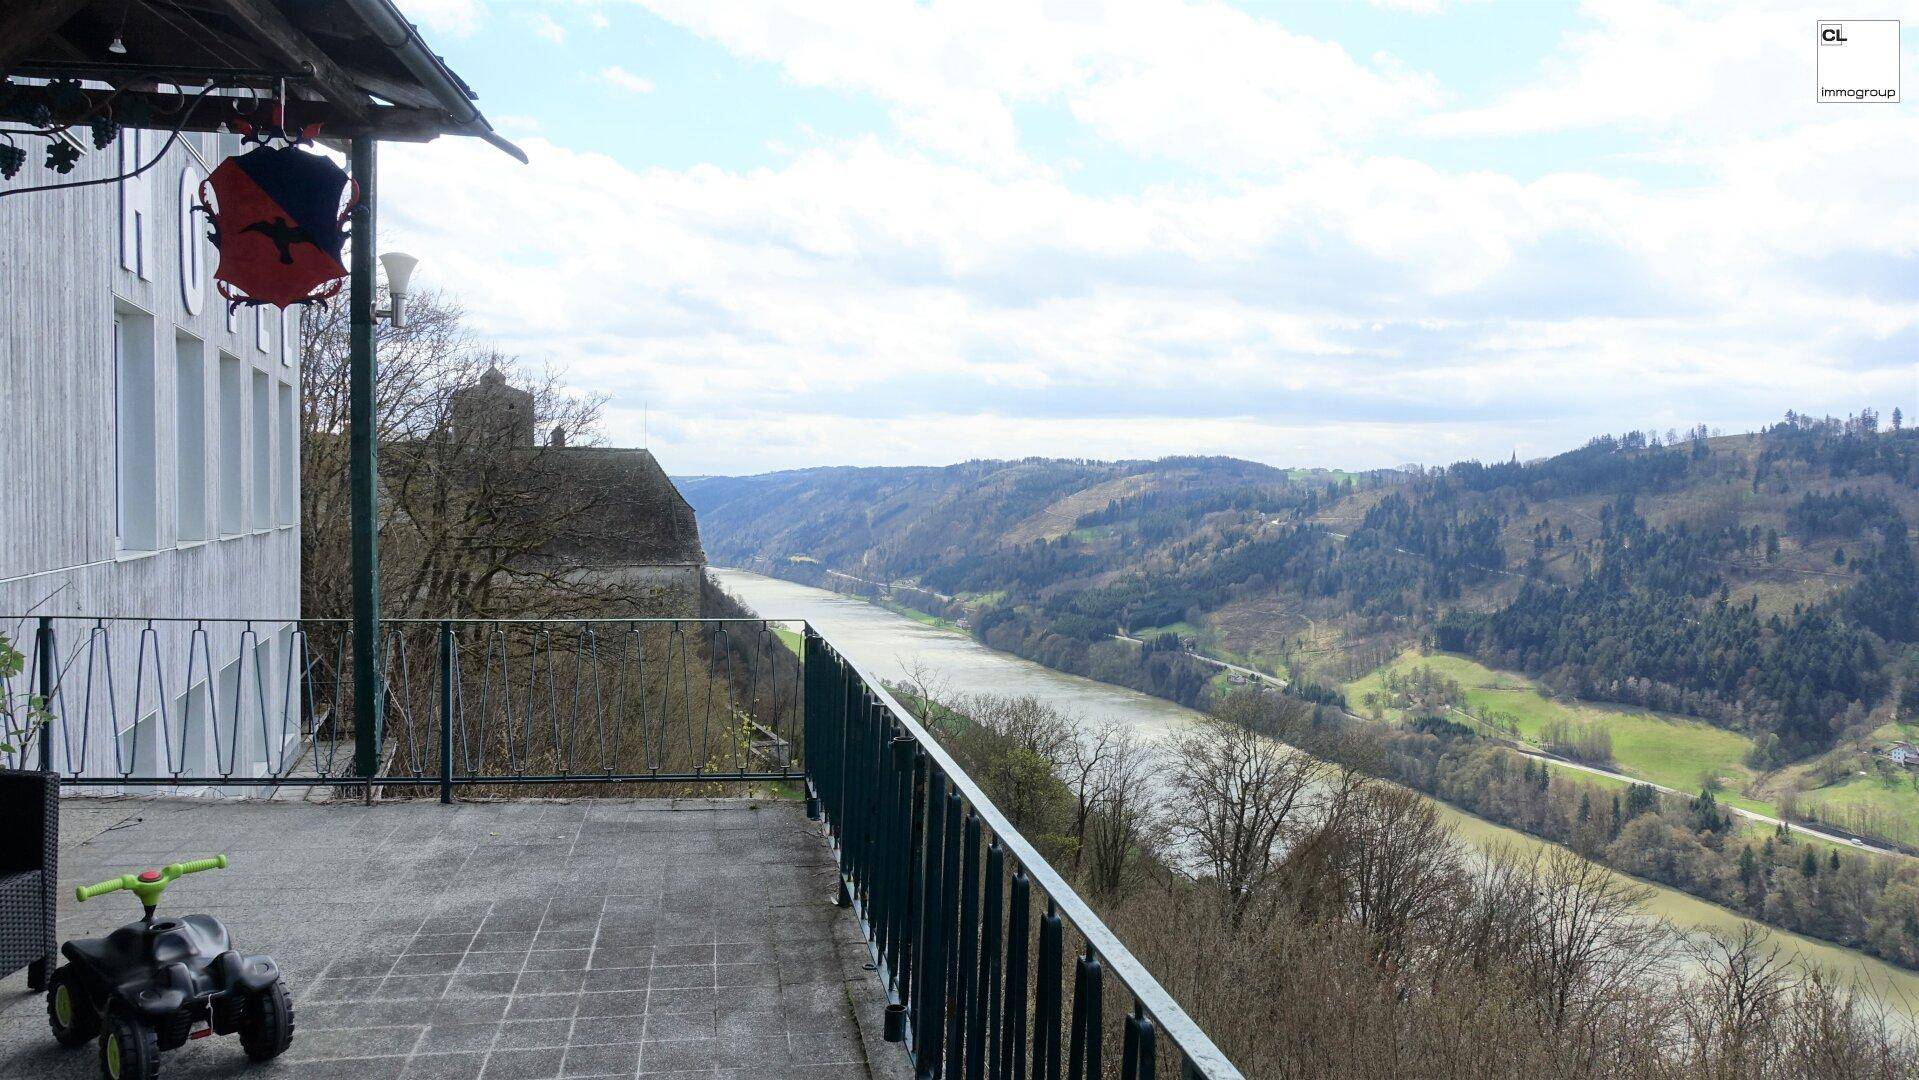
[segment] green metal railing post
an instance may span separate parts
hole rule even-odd
[[[807,811],[810,818],[822,817],[824,771],[818,767],[828,758],[829,750],[825,733],[828,704],[825,699],[828,678],[826,650],[822,641],[809,625],[804,629],[802,641],[802,663],[801,728],[804,751],[803,764],[807,795]]]
[[[454,642],[452,623],[443,619],[440,624],[440,798],[441,804],[450,804],[452,800],[452,720],[453,702]]]
[[[355,755],[357,774],[371,782],[377,772],[383,731],[383,689],[380,668],[377,477],[375,308],[376,194],[376,140],[363,135],[351,140],[351,174],[359,188],[359,201],[351,213],[349,411],[350,552],[351,556]]]
[[[54,705],[56,664],[53,621],[51,616],[40,616],[36,636],[38,693],[42,707],[50,719]],[[38,753],[40,769],[47,772],[53,771],[52,726],[50,722],[41,727],[38,733]]]

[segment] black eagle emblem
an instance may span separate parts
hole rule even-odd
[[[257,221],[244,227],[240,232],[259,232],[278,248],[281,264],[292,265],[294,261],[290,250],[292,245],[299,243],[314,243],[313,238],[304,227],[288,224],[286,218],[276,216],[272,222]]]

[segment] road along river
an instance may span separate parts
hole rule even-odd
[[[1122,722],[1148,741],[1160,740],[1196,716],[1191,710],[1158,698],[1055,671],[1017,657],[989,649],[966,635],[931,626],[854,597],[743,571],[716,568],[709,571],[714,580],[766,619],[806,619],[856,662],[883,680],[901,679],[916,666],[948,692],[1036,696],[1068,714],[1090,720]],[[1869,986],[1899,1012],[1919,1016],[1919,973],[1903,970],[1852,950],[1775,930],[1775,940],[1801,957]],[[1648,909],[1684,930],[1731,929],[1744,920],[1737,913],[1678,891],[1651,885],[1655,892]],[[1444,808],[1464,841],[1483,847],[1503,843],[1524,849],[1542,847],[1545,842],[1448,807]]]

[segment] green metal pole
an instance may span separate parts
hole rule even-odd
[[[442,804],[450,804],[452,800],[452,768],[453,750],[452,727],[454,661],[454,636],[451,622],[443,619],[440,625],[440,672],[439,677],[440,699],[440,800]]]
[[[54,758],[52,741],[53,735],[51,723],[56,696],[55,676],[56,664],[53,619],[49,616],[42,616],[39,620],[36,638],[39,696],[49,722],[38,730],[39,767],[42,771],[53,772]]]
[[[377,475],[375,397],[377,362],[375,350],[376,141],[368,136],[351,140],[351,173],[359,188],[359,201],[352,213],[349,305],[350,323],[349,461],[356,774],[369,780],[377,773],[383,729],[383,691],[380,668]]]

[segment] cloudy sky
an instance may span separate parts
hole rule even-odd
[[[777,0],[402,0],[532,166],[469,139],[382,150],[383,244],[423,256],[421,280],[459,294],[485,335],[536,364],[551,362],[580,390],[608,395],[608,439],[649,443],[672,473],[737,473],[826,464],[943,463],[975,457],[1230,454],[1282,465],[1360,467],[1555,453],[1600,432],[1706,424],[1744,431],[1792,409],[1821,413],[1919,404],[1919,105],[1816,103],[1814,22],[1834,11],[1753,3],[1178,2]],[[1905,10],[1904,86],[1919,87],[1919,11]],[[1898,5],[1867,2],[1838,14],[1898,16]]]

